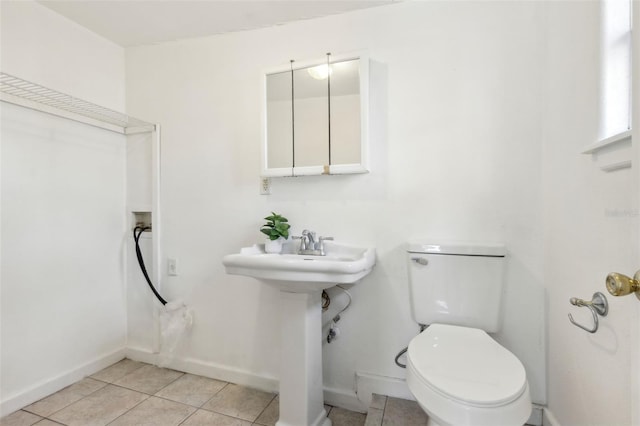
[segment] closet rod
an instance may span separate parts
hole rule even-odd
[[[155,131],[155,125],[129,116],[125,114],[100,106],[19,78],[0,71],[0,100],[6,102],[44,112],[123,134],[131,134]]]

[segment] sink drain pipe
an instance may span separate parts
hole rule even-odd
[[[347,310],[350,306],[352,302],[352,297],[349,291],[339,285],[335,286],[335,287],[343,292],[348,298],[347,304],[332,317],[330,321],[330,325],[326,340],[330,344],[334,340],[340,335],[340,330],[337,325],[341,318],[341,314]],[[331,301],[327,293],[327,299],[326,307],[328,308],[331,302]],[[324,325],[325,324],[323,320]]]

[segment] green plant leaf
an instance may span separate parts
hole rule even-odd
[[[262,227],[259,231],[266,235],[272,240],[275,240],[282,236],[283,238],[287,239],[289,236],[289,231],[290,225],[287,223],[288,219],[274,212],[271,212],[271,215],[264,218],[267,222]]]

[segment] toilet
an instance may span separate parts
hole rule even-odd
[[[523,426],[528,419],[532,409],[525,369],[517,357],[493,339],[488,333],[496,332],[500,329],[505,251],[504,245],[494,244],[436,243],[425,241],[409,242],[407,253],[409,265],[410,299],[413,319],[427,328],[410,342],[407,353],[407,384],[418,403],[429,416],[429,426]]]

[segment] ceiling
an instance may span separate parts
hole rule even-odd
[[[124,47],[162,42],[273,26],[289,22],[319,17],[388,4],[399,0],[202,0],[198,1],[190,0],[37,0],[41,4],[98,34]]]

